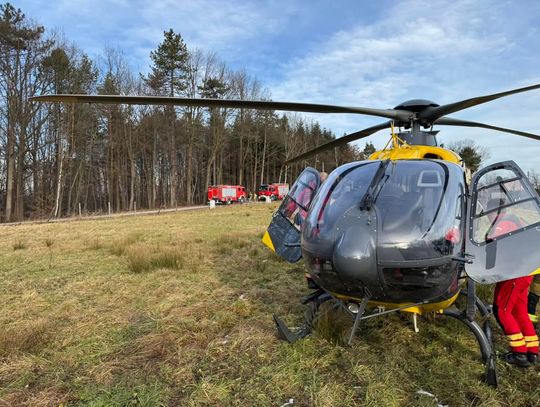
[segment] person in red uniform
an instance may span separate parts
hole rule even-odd
[[[494,295],[494,313],[507,338],[511,351],[501,356],[505,362],[521,367],[527,367],[533,364],[537,364],[539,340],[528,314],[527,305],[528,292],[532,281],[532,275],[499,282],[496,285]],[[487,215],[492,224],[487,235],[487,240],[493,239],[511,232],[521,227],[520,220],[516,217],[507,215],[503,207]],[[500,207],[500,199],[493,199],[488,202],[487,211]]]
[[[540,274],[535,275],[532,283],[530,289],[528,297],[528,311],[531,321],[535,324],[539,322],[539,318],[536,312],[537,306],[540,299]]]

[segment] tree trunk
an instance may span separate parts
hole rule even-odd
[[[263,146],[262,159],[260,177],[260,184],[263,184],[264,179],[265,165],[266,150],[267,140],[267,130],[265,125],[264,132],[264,139]]]
[[[128,124],[129,127],[127,132],[128,134],[128,149],[130,169],[130,188],[129,195],[130,193],[129,204],[129,210],[132,211],[134,210],[135,196],[135,186],[136,170],[136,166],[133,148],[132,129],[131,123]]]
[[[55,202],[54,217],[60,217],[61,213],[61,199],[60,201],[61,194],[61,190],[63,171],[63,161],[62,146],[60,141],[58,148],[58,154],[57,152],[58,165],[57,177],[56,188],[56,195]]]
[[[8,121],[7,136],[7,166],[6,183],[5,218],[6,222],[10,222],[12,219],[12,213],[13,195],[15,176],[15,138],[13,130],[9,122]]]
[[[170,181],[170,207],[176,207],[177,202],[176,197],[177,192],[178,176],[178,163],[176,145],[175,122],[175,117],[174,108],[171,108],[171,121],[170,125],[169,146]]]
[[[191,134],[188,139],[187,152],[187,168],[186,191],[186,201],[189,206],[193,203],[192,189],[193,175],[193,147]]]

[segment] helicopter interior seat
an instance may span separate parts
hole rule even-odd
[[[401,196],[403,193],[401,189],[392,184],[386,184],[379,194],[376,199],[376,204],[385,220],[390,214],[395,204],[400,201]]]
[[[418,193],[420,200],[416,213],[417,224],[423,231],[427,231],[431,226],[434,221],[434,217],[437,211],[441,197],[441,187],[437,185],[426,185],[419,187]]]
[[[401,192],[399,196],[387,194],[381,196],[377,199],[378,207],[380,208],[383,221],[383,229],[388,232],[400,230],[411,230],[414,226],[413,211],[420,204],[422,197],[416,192],[413,191],[409,192]]]

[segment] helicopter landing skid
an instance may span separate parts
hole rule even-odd
[[[498,383],[496,368],[496,361],[490,322],[492,314],[491,307],[484,304],[476,295],[475,284],[473,280],[467,278],[467,289],[460,292],[467,297],[466,308],[463,312],[454,306],[444,310],[441,314],[457,319],[471,330],[479,343],[482,359],[485,365],[485,373],[484,380],[489,385],[497,387]],[[347,343],[351,344],[361,321],[378,316],[399,311],[414,306],[418,306],[426,303],[426,301],[389,310],[365,315],[365,309],[370,296],[365,297],[354,312],[341,301],[322,289],[318,289],[302,300],[302,304],[308,304],[308,309],[305,314],[303,325],[297,328],[290,329],[282,319],[273,314],[273,318],[277,328],[279,338],[293,343],[309,335],[313,331],[315,319],[319,311],[320,305],[329,300],[334,300],[353,317],[354,323]],[[484,320],[482,327],[475,319],[477,309]]]

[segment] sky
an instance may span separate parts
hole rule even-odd
[[[540,37],[539,32],[540,2],[536,0],[408,0],[401,1],[379,0],[303,0],[160,0],[148,1],[132,0],[59,0],[53,1],[11,0],[12,4],[49,31],[59,32],[93,58],[103,54],[106,47],[122,50],[134,72],[147,72],[151,63],[149,55],[163,39],[163,32],[171,28],[182,36],[189,48],[215,52],[232,69],[245,71],[260,81],[273,100],[381,108],[392,108],[409,99],[428,99],[440,104],[540,83]],[[540,141],[488,130],[439,126],[438,141],[446,144],[467,139],[487,148],[490,156],[486,163],[513,159],[526,171],[534,170],[540,173]],[[449,116],[539,134],[540,90],[503,98]],[[386,120],[367,116],[339,114],[318,115],[305,113],[306,120],[315,120],[339,136]],[[382,131],[364,140],[382,149],[388,139],[388,132]]]

